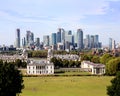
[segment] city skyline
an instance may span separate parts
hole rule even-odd
[[[20,28],[21,32],[21,37],[25,37],[23,36],[25,35],[27,30],[29,30],[34,33],[35,37],[39,37],[41,41],[42,39],[43,41],[43,35],[50,35],[51,33],[55,33],[57,32],[57,28],[63,28],[67,31],[68,30],[72,30],[72,32],[76,32],[79,28],[83,30],[84,34],[84,38],[87,34],[91,34],[95,35],[98,34],[100,38],[99,38],[103,45],[108,45],[109,43],[109,38],[113,38],[118,44],[120,41],[119,35],[120,33],[119,27],[120,23],[120,19],[119,21],[120,14],[119,10],[120,6],[120,0],[70,0],[59,0],[61,1],[52,0],[48,1],[44,0],[35,0],[37,1],[31,0],[32,1],[26,0],[17,1],[15,0],[10,1],[8,0],[3,0],[5,1],[0,1],[1,6],[0,7],[0,34],[0,45],[4,45],[2,44],[9,45],[14,44],[15,40],[15,32],[17,28]]]

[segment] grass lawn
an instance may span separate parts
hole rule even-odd
[[[22,95],[21,93],[20,96],[107,96],[106,93],[106,86],[110,84],[110,80],[114,77],[100,76],[101,77],[95,76],[87,76],[71,77],[63,77],[59,76],[61,77],[24,77],[24,81],[25,87],[22,91]]]

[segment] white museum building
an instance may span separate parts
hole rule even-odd
[[[30,62],[27,66],[27,74],[30,75],[49,75],[54,74],[54,64],[47,61],[40,61],[34,60],[36,61],[30,61]]]
[[[97,75],[101,75],[105,74],[105,65],[103,64],[98,64],[88,61],[82,61],[81,64],[81,68],[85,68],[89,70],[87,71],[89,71],[93,74]]]
[[[53,56],[53,53],[51,49],[49,49],[48,52],[48,56],[46,60],[30,60],[30,61],[27,65],[27,74],[30,75],[50,75],[54,74],[54,64],[50,62],[50,60]]]

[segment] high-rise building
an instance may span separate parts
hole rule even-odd
[[[61,30],[61,35],[62,33],[61,38],[62,42],[66,41],[65,40],[65,31],[62,27]]]
[[[99,37],[100,36],[96,35],[94,37],[94,47],[97,48],[99,47]]]
[[[109,38],[109,49],[112,50],[112,38]]]
[[[84,41],[84,48],[86,49],[90,49],[90,35],[86,35],[86,37]]]
[[[109,38],[109,48],[110,50],[114,50],[116,48],[115,44],[115,40],[111,38]]]
[[[62,36],[61,30],[63,29],[59,28],[56,36],[57,37],[56,40],[57,38],[57,43],[60,43],[61,41],[61,34]]]
[[[56,33],[52,33],[51,38],[51,45],[56,45]]]
[[[93,48],[94,48],[94,35],[91,35],[90,38],[90,47]]]
[[[65,39],[66,37],[65,42],[69,42],[70,45],[74,45],[74,36],[72,35],[67,35],[66,34]]]
[[[72,35],[72,31],[70,29],[68,32],[68,35]]]
[[[76,37],[77,41],[77,45],[78,49],[83,49],[84,45],[83,47],[83,33],[82,29],[78,29],[77,32],[77,36]]]
[[[51,45],[50,44],[50,39],[49,35],[45,35],[44,34],[43,39],[44,45],[43,43],[44,47]]]
[[[27,46],[30,46],[34,44],[34,34],[30,31],[25,31],[27,32],[26,35],[26,42]]]
[[[26,45],[26,43],[25,36],[22,40],[22,46],[25,47]]]
[[[36,47],[40,47],[40,38],[35,38],[35,45]]]
[[[20,48],[20,29],[16,29],[16,48]]]

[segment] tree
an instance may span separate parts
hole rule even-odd
[[[16,59],[15,62],[16,67],[20,68],[22,65],[22,61],[20,59]]]
[[[93,59],[92,57],[91,62],[96,63],[100,63],[100,57],[95,55],[94,57],[93,55]]]
[[[106,74],[109,75],[115,75],[117,71],[120,71],[120,58],[117,58],[109,60],[107,64],[106,65]]]
[[[100,61],[101,63],[106,65],[107,62],[112,58],[113,58],[112,55],[106,53],[106,54],[103,55],[100,59]]]
[[[63,60],[63,67],[67,68],[69,64],[69,61],[67,60]]]
[[[117,73],[117,74],[115,78],[111,80],[111,84],[113,85],[107,86],[107,94],[110,96],[120,96],[120,71],[118,72]]]
[[[89,55],[84,54],[86,55],[82,55],[81,57],[81,61],[86,60],[90,60],[88,56]]]
[[[5,62],[6,63],[0,62],[0,96],[15,96],[20,93],[21,93],[21,91],[24,87],[22,75],[20,71],[16,69],[15,65],[14,64]]]

